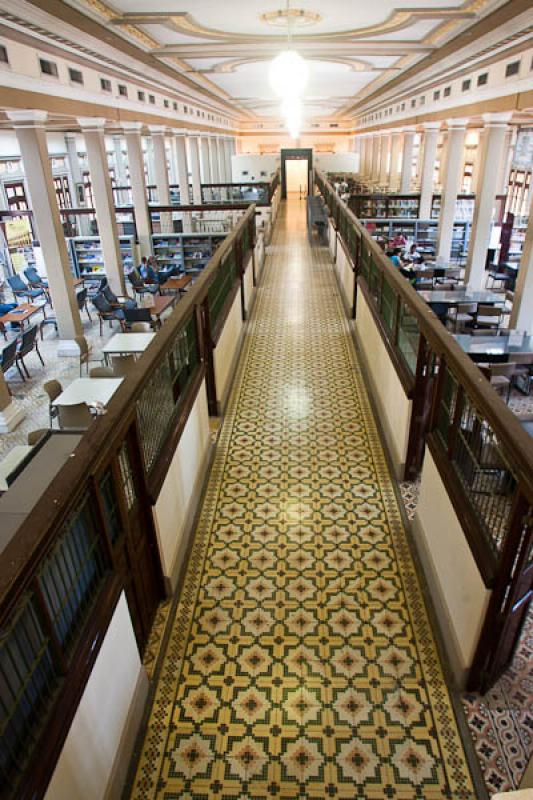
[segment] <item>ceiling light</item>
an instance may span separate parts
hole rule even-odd
[[[277,96],[283,98],[287,98],[298,97],[302,95],[307,84],[308,76],[308,68],[304,59],[296,52],[292,50],[284,50],[271,63],[269,73],[269,79],[271,87]]]

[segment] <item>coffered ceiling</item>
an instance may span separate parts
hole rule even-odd
[[[291,0],[290,8],[293,45],[309,62],[310,78],[305,97],[306,120],[338,117],[342,111],[397,77],[502,4],[505,0],[407,0],[405,5],[395,5],[395,0]],[[216,92],[255,117],[270,120],[278,118],[278,107],[268,82],[268,62],[287,45],[287,19],[284,0],[105,0],[68,0],[68,4],[104,24],[108,29],[135,44],[165,64],[188,76],[200,86]]]

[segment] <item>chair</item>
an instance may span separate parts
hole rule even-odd
[[[59,406],[59,425],[62,430],[69,429],[86,429],[93,422],[93,416],[89,408],[85,402],[71,405]]]
[[[505,402],[508,403],[510,395],[513,377],[516,370],[516,364],[513,362],[485,365],[479,365],[481,370],[492,386],[502,397],[505,393]]]
[[[442,284],[447,284],[451,283],[455,286],[460,280],[461,272],[461,268],[447,269],[440,269],[436,268],[435,271],[435,283],[440,290]]]
[[[0,367],[5,375],[10,368],[16,366],[23,381],[25,381],[25,377],[22,371],[18,360],[17,359],[17,352],[18,340],[14,338],[9,344],[4,347],[0,354]]]
[[[40,297],[44,297],[45,295],[44,289],[32,289],[26,284],[24,282],[18,274],[6,277],[15,298],[21,297],[26,299],[28,302],[36,299]]]
[[[116,377],[114,370],[110,367],[98,367],[94,368],[89,371],[89,378],[112,378]]]
[[[103,277],[98,282],[92,281],[88,282],[87,288],[88,294],[88,299],[92,299],[96,296],[101,293],[108,283],[107,277]]]
[[[136,301],[126,296],[118,296],[113,293],[108,283],[103,289],[101,293],[111,306],[115,307],[133,309],[137,307]]]
[[[449,307],[446,303],[436,302],[430,302],[429,305],[432,310],[444,325],[445,322],[447,313],[448,313]]]
[[[32,431],[28,432],[27,437],[27,444],[32,447],[38,444],[48,433],[48,429],[39,429]]]
[[[98,313],[99,321],[100,336],[103,336],[103,321],[109,321],[111,327],[113,321],[118,321],[122,330],[125,330],[124,315],[124,311],[120,308],[113,308],[102,294],[98,294],[91,300]]]
[[[455,288],[456,284],[454,282],[442,281],[438,283],[438,290],[441,291],[451,291]]]
[[[36,267],[29,267],[24,270],[24,274],[31,288],[39,288],[44,290],[48,289],[48,281],[42,278],[37,271]]]
[[[473,322],[477,309],[477,303],[462,303],[457,305],[455,311],[451,308],[447,315],[447,319],[454,324],[454,332],[458,332],[458,328],[463,329]]]
[[[88,291],[86,287],[76,293],[76,298],[79,311],[85,310],[87,314],[90,321],[92,322],[92,317],[91,317],[87,302],[88,298]]]
[[[502,322],[503,316],[502,308],[496,306],[479,304],[475,320],[476,327],[493,328],[499,328]]]
[[[126,327],[132,329],[132,325],[136,323],[144,323],[149,324],[151,329],[155,329],[157,327],[157,323],[152,318],[150,308],[137,308],[131,309],[125,308],[124,311]]]
[[[513,377],[516,388],[524,394],[529,396],[531,385],[531,377],[533,370],[533,352],[526,352],[524,353],[513,353],[512,357],[516,367]]]
[[[134,355],[120,355],[118,356],[113,356],[111,360],[112,361],[114,377],[122,377],[127,375],[131,370],[135,364],[135,359]]]
[[[58,416],[58,407],[53,405],[53,401],[62,393],[63,389],[62,384],[56,379],[44,383],[43,388],[49,399],[49,408],[50,426],[52,427],[54,418],[55,420]]]
[[[82,375],[82,365],[85,363],[87,375],[88,373],[91,348],[89,346],[84,336],[74,337],[74,340],[78,346],[80,354],[80,378]]]
[[[130,331],[139,333],[142,332],[151,332],[153,329],[151,323],[145,322],[133,322],[130,327]]]
[[[141,277],[137,270],[131,270],[127,276],[134,290],[134,292],[142,297],[145,293],[156,294],[159,290],[159,286],[156,284],[146,284]]]
[[[17,352],[16,356],[17,362],[21,363],[25,372],[27,377],[30,378],[28,370],[24,361],[25,356],[35,350],[43,366],[45,366],[42,356],[39,350],[37,337],[38,331],[37,325],[34,325],[23,332]]]
[[[502,270],[499,269],[495,271],[489,271],[486,284],[487,289],[491,288],[495,290],[500,289],[505,290],[508,282],[512,280],[512,276],[506,273]],[[499,285],[497,288],[495,285],[497,282]]]
[[[500,333],[499,329],[486,329],[480,328],[482,329],[473,329],[469,331],[469,334],[475,337],[484,336],[490,336],[499,337]]]

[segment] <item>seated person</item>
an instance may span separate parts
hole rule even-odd
[[[406,239],[402,233],[396,233],[392,240],[392,246],[395,248],[401,248],[405,247],[406,243]]]
[[[401,248],[397,247],[398,248],[388,249],[386,254],[390,259],[394,265],[399,268],[402,266],[401,256],[401,252],[402,252]]]
[[[422,253],[418,249],[417,243],[415,241],[410,247],[406,255],[405,259],[409,262],[415,264],[419,264],[423,263],[424,259]]]

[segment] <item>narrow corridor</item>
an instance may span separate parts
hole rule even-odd
[[[282,206],[222,431],[166,653],[163,660],[132,796],[136,800],[257,800],[265,798],[467,799],[475,794],[413,564],[397,502],[359,369],[326,248],[310,248],[305,225],[305,205],[296,199]]]

